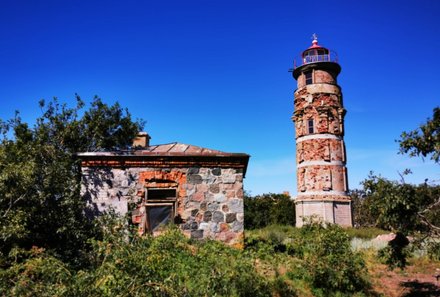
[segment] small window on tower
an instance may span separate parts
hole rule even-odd
[[[313,79],[312,72],[310,71],[308,72],[306,72],[305,75],[305,79],[306,85],[312,84],[313,83]]]
[[[314,121],[313,119],[309,119],[308,122],[308,132],[309,134],[313,134],[314,132]]]

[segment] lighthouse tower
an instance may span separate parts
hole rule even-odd
[[[295,61],[294,68],[291,73],[297,82],[297,88],[294,94],[294,112],[292,119],[295,125],[296,141],[297,189],[298,194],[296,198],[296,223],[298,227],[302,226],[306,218],[312,216],[328,223],[333,223],[345,226],[352,226],[351,200],[348,194],[348,188],[345,147],[343,138],[344,134],[344,116],[346,112],[343,106],[341,88],[337,83],[337,77],[341,70],[335,53],[319,45],[316,34],[314,34],[312,45],[301,54],[300,61]]]

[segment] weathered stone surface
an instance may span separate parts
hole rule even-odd
[[[214,223],[210,225],[210,231],[214,233],[216,233],[220,232],[220,229],[219,224],[215,223]]]
[[[222,194],[218,193],[220,194],[215,194],[214,197],[214,201],[220,203],[225,202],[226,200],[226,196]]]
[[[200,168],[199,173],[200,175],[205,176],[209,174],[210,170],[209,168]]]
[[[211,203],[208,203],[208,205],[207,209],[210,211],[215,211],[219,209],[219,204],[215,202]]]
[[[241,199],[230,199],[228,205],[230,212],[234,212],[238,213],[243,212],[243,200]]]
[[[215,211],[212,216],[212,221],[217,222],[217,223],[220,222],[224,222],[224,216],[223,212],[219,211]]]
[[[195,230],[191,231],[191,238],[194,239],[202,239],[203,237],[204,230],[200,229],[199,230]]]
[[[196,191],[198,192],[202,192],[204,193],[208,191],[210,187],[211,186],[209,186],[206,184],[202,184],[204,183],[196,185]]]
[[[222,184],[221,186],[221,190],[224,194],[227,190],[230,190],[234,189],[234,184]]]
[[[229,230],[230,228],[229,224],[225,223],[220,223],[220,232],[225,232]]]
[[[205,222],[201,222],[199,225],[199,229],[204,230],[209,230],[209,223]]]
[[[195,217],[199,212],[199,210],[198,209],[194,209],[192,210],[191,211],[191,216]]]
[[[201,184],[203,181],[201,176],[196,174],[194,175],[189,175],[187,176],[188,180],[188,183],[193,184]]]
[[[198,192],[194,193],[191,197],[191,200],[202,202],[203,200],[204,202],[205,196],[204,192]]]
[[[202,219],[206,222],[207,222],[211,221],[212,217],[212,213],[211,211],[207,211],[204,213],[204,218]]]
[[[184,230],[191,230],[191,223],[193,222],[187,222],[183,224],[182,223],[181,228]]]
[[[213,184],[209,186],[209,190],[210,192],[215,194],[220,192],[220,189],[219,184]]]
[[[235,213],[227,213],[226,216],[226,223],[230,223],[234,222],[237,218],[237,214]]]
[[[200,168],[196,167],[191,167],[193,168],[189,168],[187,172],[188,175],[197,174],[199,173]]]
[[[243,230],[243,222],[235,221],[234,221],[232,225],[232,230],[235,232],[242,232]]]
[[[212,176],[205,176],[204,178],[204,182],[208,185],[214,184],[218,182],[216,177]]]
[[[241,190],[237,190],[236,193],[236,197],[239,198],[243,198],[244,197],[244,193],[243,189],[239,189]]]
[[[126,189],[122,189],[119,191],[119,195],[123,196],[127,196],[130,191],[130,188],[124,188]]]
[[[227,191],[226,192],[226,198],[233,198],[237,195],[236,194],[235,190],[229,190]],[[223,202],[222,200],[221,202]]]
[[[220,176],[221,174],[221,169],[219,168],[213,168],[215,169],[211,169],[213,170],[211,171],[213,175]]]
[[[231,184],[235,183],[236,179],[235,175],[231,174],[224,174],[222,177],[222,179],[223,183],[227,184]]]
[[[214,202],[214,194],[210,193],[211,192],[206,192],[205,195],[205,199],[204,201],[208,203],[210,202]]]
[[[193,221],[190,226],[191,231],[192,230],[194,230],[198,229],[198,223],[195,221]]]

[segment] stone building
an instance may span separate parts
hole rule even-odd
[[[88,200],[96,215],[112,208],[121,215],[130,214],[133,222],[139,226],[138,230],[140,234],[149,233],[158,234],[166,223],[173,222],[179,226],[187,236],[198,239],[207,238],[216,239],[232,245],[241,243],[243,236],[243,179],[246,173],[249,155],[240,153],[228,153],[180,143],[149,145],[149,136],[143,132],[134,142],[135,149],[127,151],[82,153],[77,154],[81,160],[83,176],[81,194]]]
[[[295,125],[296,141],[297,185],[298,194],[296,198],[296,217],[297,226],[302,226],[304,217],[316,216],[327,222],[348,226],[352,226],[351,202],[348,191],[345,147],[343,138],[344,134],[344,116],[346,112],[343,106],[341,88],[337,83],[337,77],[341,70],[336,54],[318,44],[316,34],[311,47],[305,50],[300,57],[299,65],[295,64],[292,73],[297,82],[297,88],[294,93],[294,113],[292,119]]]

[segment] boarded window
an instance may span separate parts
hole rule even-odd
[[[147,188],[145,200],[146,212],[147,219],[146,220],[146,228],[150,233],[154,233],[155,231],[159,231],[160,227],[165,225],[173,221],[175,216],[176,190],[175,188]]]
[[[172,204],[155,205],[151,205],[147,204],[147,211],[148,225],[147,227],[150,232],[154,232],[161,228],[160,227],[165,225],[172,221],[174,217],[174,208]]]
[[[146,200],[164,200],[175,199],[176,197],[176,189],[172,188],[148,188],[146,192]]]

